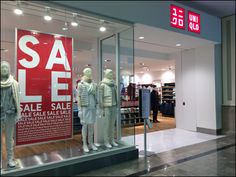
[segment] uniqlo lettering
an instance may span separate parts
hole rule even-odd
[[[200,33],[200,15],[196,13],[189,11],[188,12],[188,31],[198,33]]]
[[[185,18],[185,10],[183,8],[173,5],[171,5],[170,8],[170,20],[171,26],[176,28],[185,29],[184,16]]]

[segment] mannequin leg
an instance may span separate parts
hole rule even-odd
[[[95,151],[98,150],[96,146],[94,144],[94,124],[88,124],[88,140],[89,148],[90,148]]]
[[[6,145],[7,152],[7,156],[8,166],[12,168],[16,166],[16,162],[14,161],[13,144],[13,134],[14,130],[15,122],[14,118],[10,117],[6,120],[5,129]]]
[[[89,150],[87,144],[87,129],[88,125],[87,124],[83,124],[82,127],[82,133],[83,147],[83,151],[85,152],[89,152]]]
[[[116,114],[116,108],[114,105],[111,109],[111,114],[112,112],[110,122],[111,123],[110,126],[110,141],[113,146],[117,146],[119,145],[115,142],[114,138],[115,130]]]
[[[109,135],[110,131],[109,133],[110,120],[110,116],[111,116],[110,112],[110,108],[104,108],[105,117],[104,128],[104,144],[107,148],[111,148],[112,147],[110,143],[109,142]]]

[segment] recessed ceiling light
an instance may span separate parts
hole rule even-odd
[[[23,13],[23,12],[20,8],[16,8],[15,10],[14,8],[14,13],[17,15],[22,15]]]
[[[177,48],[178,47],[182,45],[179,43],[176,44]]]
[[[144,39],[144,37],[142,36],[140,36],[139,39]]]
[[[145,64],[144,63],[140,63],[140,65],[144,66]]]

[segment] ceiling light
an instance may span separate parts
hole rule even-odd
[[[102,32],[105,32],[106,31],[106,27],[102,26],[98,29]]]
[[[64,25],[62,28],[63,32],[64,31],[68,30],[68,25],[66,21]]]
[[[100,20],[100,25],[99,29],[101,32],[105,32],[106,30],[106,28],[104,24],[105,24],[105,21],[104,20]]]
[[[144,37],[142,36],[140,36],[139,39],[144,39]]]
[[[22,15],[23,13],[22,9],[20,7],[20,1],[16,1],[17,5],[16,3],[16,8],[14,9],[14,13],[17,15]]]
[[[73,13],[73,18],[71,22],[71,26],[76,27],[78,26],[77,18],[76,20],[77,14],[75,13]]]
[[[46,7],[46,15],[45,13],[44,18],[47,22],[48,21],[52,20],[52,16],[50,14],[50,8],[48,7]]]
[[[14,8],[14,13],[17,15],[22,15],[23,13],[23,12],[20,8],[16,8],[15,10]]]
[[[177,48],[178,47],[182,45],[179,43],[176,44]]]
[[[72,23],[71,21],[71,26],[77,27],[78,25],[78,23],[74,21]]]
[[[47,22],[48,21],[52,20],[52,17],[49,15],[45,15],[44,18]]]

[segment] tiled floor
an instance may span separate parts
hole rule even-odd
[[[223,137],[224,136],[219,136],[211,135],[195,132],[188,131],[186,130],[180,129],[174,128],[176,129],[171,129],[159,131],[155,132],[147,133],[147,151],[158,153],[182,147],[207,141],[214,139]],[[144,150],[144,135],[140,134],[135,136],[135,143],[140,152]],[[130,142],[131,137],[125,137],[121,140],[127,141],[125,142]]]
[[[176,130],[169,131],[169,133],[163,132],[160,134],[164,137],[159,137],[158,142],[167,143],[166,147],[157,148],[153,144],[151,150],[158,152],[146,158],[142,157],[136,160],[130,161],[96,170],[81,174],[79,176],[150,176],[235,176],[235,134],[224,136],[214,136],[203,134],[196,133],[192,132],[187,132],[180,130],[174,129]],[[169,138],[170,142],[163,141],[163,139],[166,139]],[[182,135],[179,137],[175,136],[171,138],[171,135]],[[149,144],[149,151],[151,146]],[[174,145],[177,147],[173,149]],[[184,146],[181,145],[182,142]],[[172,150],[167,150],[172,148]]]

